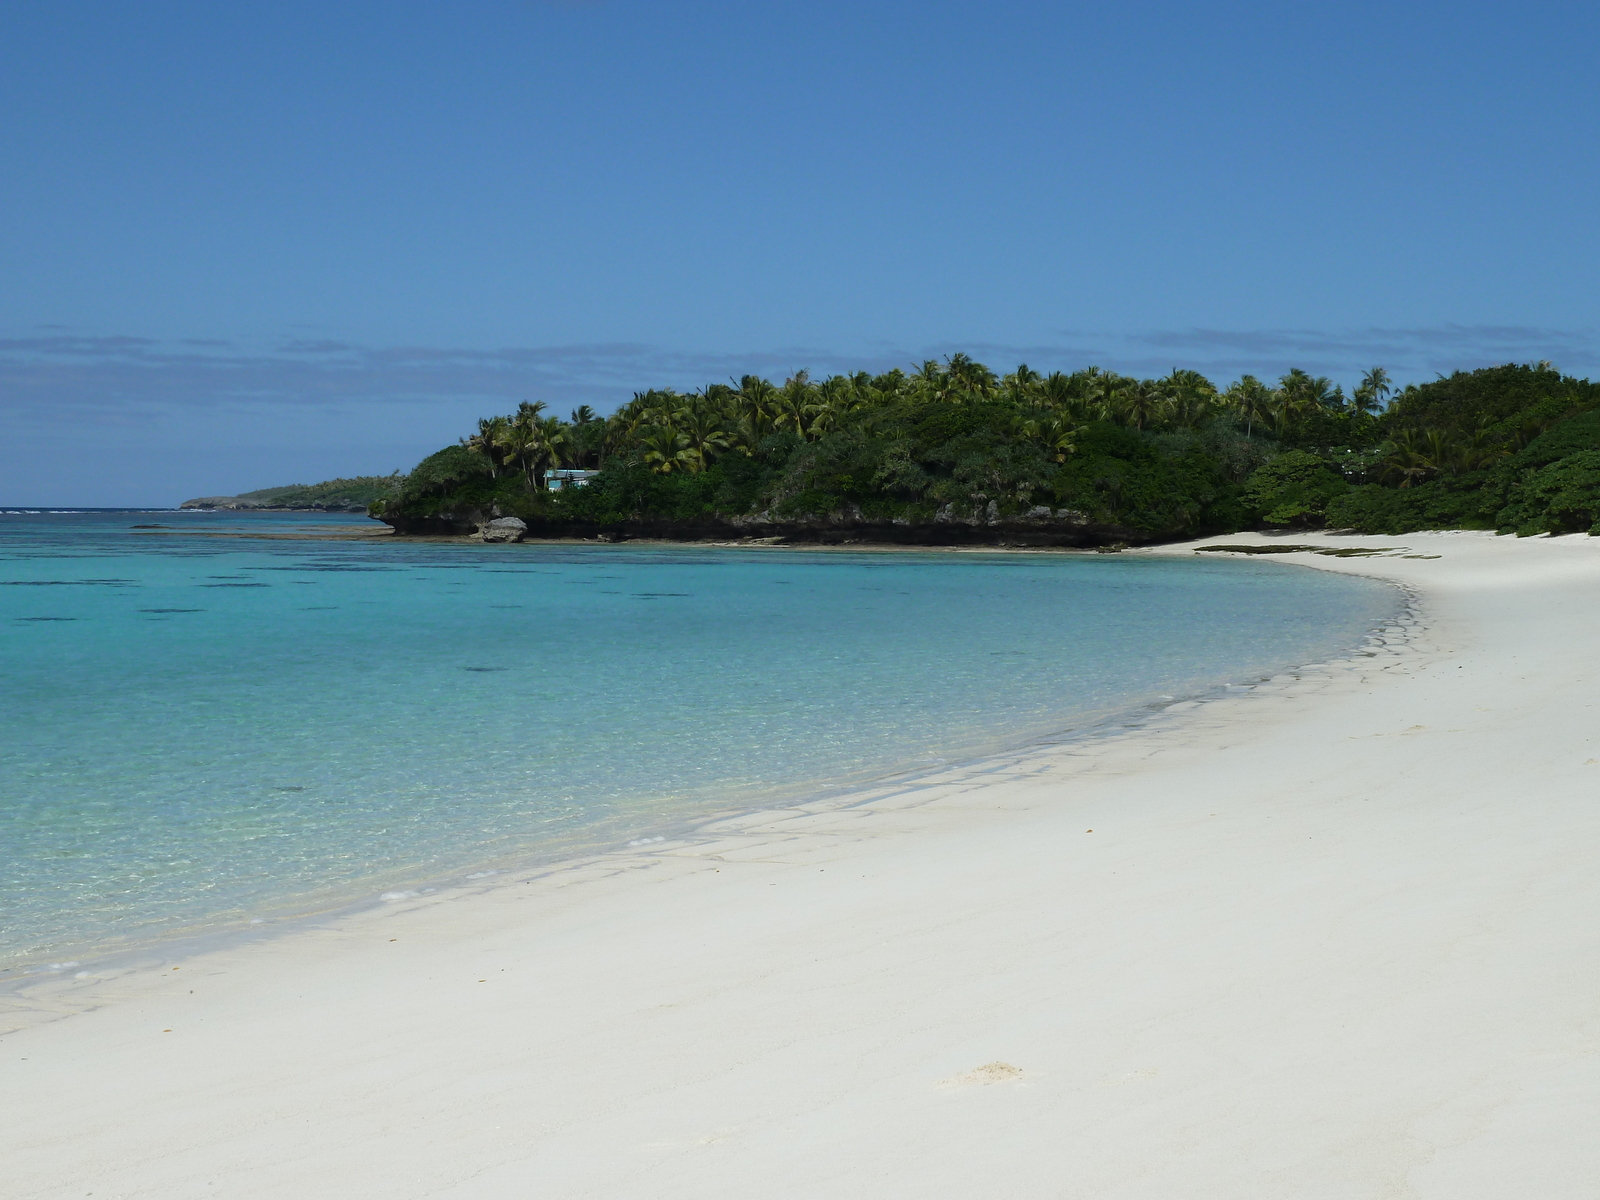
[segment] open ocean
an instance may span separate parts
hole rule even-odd
[[[150,522],[187,530],[283,531],[365,522],[350,515],[5,511],[0,525],[0,970],[46,969],[182,934],[217,932],[661,835],[705,814],[888,777],[1084,730],[1149,705],[1263,677],[1352,650],[1399,609],[1398,592],[1372,581],[1260,562],[1083,555],[633,547],[314,542],[174,536],[129,529]]]

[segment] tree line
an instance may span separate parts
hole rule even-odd
[[[756,375],[686,393],[664,388],[640,392],[603,421],[587,404],[573,411],[569,422],[548,414],[544,402],[522,402],[514,414],[479,419],[477,432],[460,443],[485,457],[493,474],[519,469],[532,487],[543,487],[543,471],[563,467],[602,467],[609,458],[633,459],[660,473],[703,471],[725,452],[757,454],[770,435],[787,431],[804,441],[816,441],[854,416],[907,404],[1003,405],[1018,413],[1013,434],[1035,444],[1058,462],[1073,451],[1076,437],[1092,421],[1109,421],[1136,429],[1196,428],[1226,413],[1244,422],[1247,437],[1255,429],[1282,431],[1304,415],[1324,411],[1366,414],[1380,410],[1393,389],[1386,369],[1371,368],[1349,398],[1327,379],[1293,368],[1272,387],[1248,374],[1222,391],[1197,371],[1178,369],[1159,379],[1137,379],[1091,366],[1078,372],[1043,375],[1023,364],[1004,377],[959,352],[942,363],[930,359],[914,372],[837,374],[816,382],[802,369],[779,385]]]
[[[837,514],[903,523],[1064,512],[1135,537],[1163,537],[1250,527],[1333,524],[1379,532],[1435,521],[1446,527],[1498,528],[1525,476],[1552,465],[1530,460],[1528,450],[1552,430],[1596,409],[1600,390],[1539,362],[1464,372],[1397,390],[1384,368],[1370,368],[1348,395],[1328,379],[1294,368],[1270,384],[1248,374],[1222,388],[1192,369],[1145,380],[1094,367],[1045,375],[1023,364],[1003,376],[962,353],[906,371],[842,374],[815,380],[801,370],[779,383],[753,374],[683,393],[666,387],[641,391],[604,419],[583,405],[564,421],[535,401],[479,422],[475,433],[424,461],[380,507],[386,516],[494,509],[548,522],[620,523],[650,515],[672,520],[765,513],[780,521]],[[545,472],[562,466],[600,471],[584,489],[547,493]],[[1566,528],[1588,511],[1573,492],[1567,516],[1518,519]]]

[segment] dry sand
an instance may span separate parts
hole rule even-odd
[[[1041,748],[846,808],[796,809],[727,821],[696,839],[607,857],[480,893],[431,896],[114,979],[39,984],[34,1014],[99,1005],[1,1040],[0,1192],[9,1197],[839,1197],[1440,1198],[1600,1196],[1600,711],[1600,539],[1436,534],[1358,540],[1422,557],[1280,559],[1394,579],[1415,590],[1419,620],[1369,656],[1309,669],[1094,742]]]

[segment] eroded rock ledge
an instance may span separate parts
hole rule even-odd
[[[493,542],[553,539],[621,541],[637,538],[691,542],[775,539],[793,543],[842,544],[861,542],[935,546],[958,545],[1046,546],[1092,548],[1159,541],[1160,535],[1113,524],[1092,522],[1079,512],[1038,507],[1023,514],[1002,517],[993,505],[960,515],[947,507],[930,520],[872,519],[850,511],[800,518],[777,518],[768,513],[684,520],[644,517],[613,523],[506,518],[493,511],[468,510],[424,516],[387,514],[378,517],[401,535],[478,535]]]

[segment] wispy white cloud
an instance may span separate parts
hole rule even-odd
[[[1340,331],[1296,330],[1226,330],[1199,328],[1132,335],[1126,339],[1128,346],[1190,356],[1231,371],[1269,374],[1293,365],[1324,374],[1349,375],[1364,367],[1383,365],[1397,378],[1421,380],[1448,372],[1513,361],[1523,362],[1548,359],[1569,373],[1585,374],[1600,368],[1600,336],[1593,330],[1567,330],[1525,326],[1447,324],[1433,327],[1395,328],[1372,327]]]
[[[0,338],[0,411],[16,417],[55,417],[66,411],[130,414],[173,409],[474,401],[494,407],[530,397],[560,403],[613,404],[638,389],[663,385],[686,387],[747,372],[786,374],[803,366],[825,373],[860,366],[859,360],[805,347],[746,354],[694,354],[631,343],[485,348],[413,346],[366,347],[325,339],[290,339],[266,349],[241,349],[224,343],[160,342],[150,338],[61,334]]]
[[[54,328],[0,340],[0,413],[14,419],[53,421],[71,413],[117,423],[175,411],[359,406],[476,405],[486,412],[532,397],[561,408],[585,402],[606,410],[636,390],[661,385],[687,388],[752,372],[780,378],[803,367],[817,375],[861,369],[880,370],[963,351],[1004,371],[1024,360],[1039,370],[1072,369],[1092,363],[1133,374],[1161,374],[1175,366],[1192,366],[1222,381],[1249,371],[1269,378],[1295,366],[1351,382],[1365,366],[1383,365],[1401,382],[1498,362],[1549,359],[1568,372],[1584,374],[1600,370],[1600,340],[1593,331],[1513,326],[1442,326],[1397,329],[1369,328],[1342,331],[1186,329],[1119,335],[1064,331],[1058,339],[1030,344],[952,343],[910,348],[878,345],[855,355],[819,347],[793,346],[738,353],[697,353],[626,341],[530,347],[364,346],[326,337],[292,337],[255,349],[215,339],[160,340],[133,336],[92,336]]]

